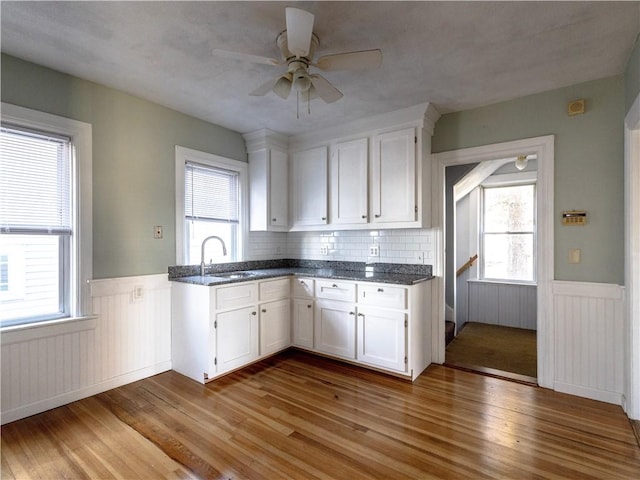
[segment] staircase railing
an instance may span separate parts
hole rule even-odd
[[[456,277],[460,276],[463,273],[473,265],[473,263],[477,260],[478,256],[478,254],[476,254],[471,257],[470,257],[468,261],[459,268],[457,269],[456,273]]]

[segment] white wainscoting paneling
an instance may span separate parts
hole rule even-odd
[[[624,287],[618,285],[577,282],[554,281],[552,287],[554,302],[555,371],[554,390],[621,405],[624,382]]]
[[[479,281],[468,281],[468,321],[525,329],[536,330],[537,309],[536,305],[537,299],[537,287],[533,285],[515,284]]]
[[[31,415],[171,369],[171,285],[164,274],[99,280],[91,281],[92,309],[95,317],[3,332],[1,339],[1,380],[2,424]],[[133,295],[136,288],[143,294],[138,299]]]

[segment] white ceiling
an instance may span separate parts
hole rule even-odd
[[[3,52],[96,82],[104,84],[242,133],[268,128],[285,134],[295,134],[431,101],[441,113],[464,110],[538,92],[622,73],[640,29],[640,2],[248,2],[13,2],[1,1],[1,46]],[[345,94],[343,99],[328,105],[318,99],[312,100],[310,116],[302,104],[300,118],[296,120],[296,99],[294,94],[284,101],[271,92],[264,97],[251,97],[248,93],[285,68],[245,62],[211,55],[213,47],[277,58],[276,35],[285,28],[284,6],[296,6],[315,14],[314,32],[320,37],[319,55],[380,47],[384,56],[381,69],[355,72],[324,72],[324,76]]]

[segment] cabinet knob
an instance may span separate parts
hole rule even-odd
[[[311,305],[307,305],[307,308],[311,308],[312,306]]]
[[[354,316],[355,314],[355,312],[349,312],[349,316],[350,315]]]
[[[383,293],[384,291],[384,289],[383,288],[379,288],[378,287],[377,292]]]
[[[300,285],[306,285],[304,281],[302,280],[299,281]]]
[[[374,217],[376,218],[380,218],[381,215],[379,214],[375,214]]]
[[[276,222],[278,220],[276,218],[272,218],[272,222]]]
[[[327,219],[327,217],[322,217],[321,219],[322,221],[326,221]]]
[[[332,284],[332,288],[338,288],[338,285],[336,284]]]
[[[358,316],[362,317],[366,316],[362,313],[358,313]]]
[[[266,309],[262,309],[261,311],[262,313],[266,313],[267,310]]]
[[[361,215],[363,216],[360,218],[365,219],[367,218],[367,215]]]
[[[250,314],[254,316],[258,314],[256,313],[258,312],[254,311]]]

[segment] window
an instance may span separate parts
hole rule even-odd
[[[86,283],[90,278],[91,226],[89,214],[91,205],[90,147],[91,127],[83,123],[10,105],[3,104],[0,137],[0,325],[4,327],[83,316],[87,310],[88,290]],[[80,203],[88,203],[81,210]]]
[[[504,280],[522,282],[535,282],[535,184],[493,187],[484,187],[482,203],[482,252],[481,259],[482,278],[489,280]]]
[[[201,262],[201,245],[205,238],[214,235],[220,237],[224,242],[227,249],[227,256],[223,255],[222,246],[215,242],[207,243],[204,262],[222,263],[242,260],[243,242],[246,235],[243,228],[245,215],[244,210],[245,206],[247,165],[248,164],[176,146],[176,190],[177,238],[177,260],[179,264],[195,265]]]

